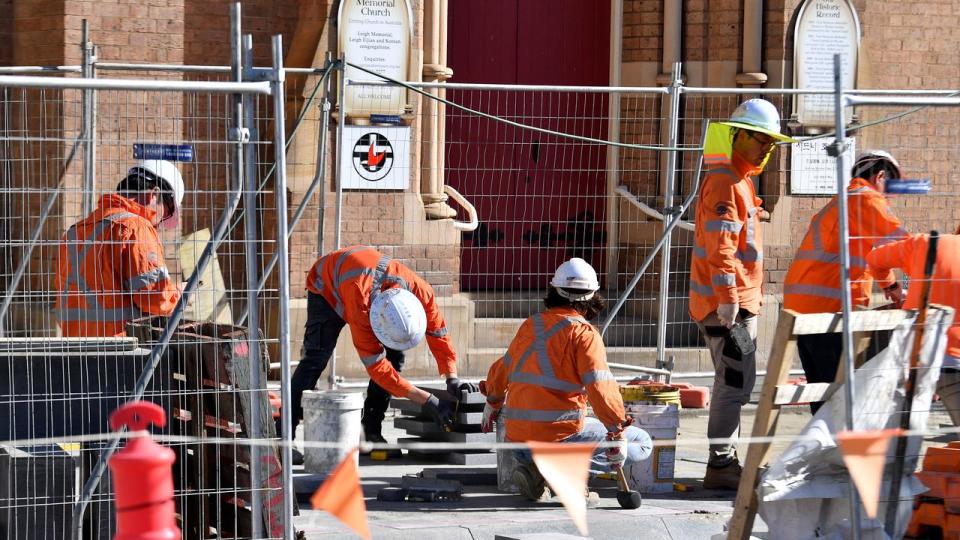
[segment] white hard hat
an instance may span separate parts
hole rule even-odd
[[[178,168],[172,162],[164,160],[141,160],[128,170],[128,175],[135,174],[143,171],[164,181],[173,193],[175,207],[173,214],[166,219],[160,224],[161,228],[174,229],[179,222],[179,215],[185,192],[185,188],[182,176]]]
[[[590,299],[599,288],[599,283],[596,271],[591,265],[581,258],[572,258],[558,267],[552,280],[551,284],[561,296],[573,301],[581,301]],[[579,293],[573,293],[568,289],[576,289]],[[578,291],[587,291],[581,293]]]
[[[882,150],[867,150],[860,154],[857,158],[853,166],[851,175],[855,178],[860,177],[867,171],[874,166],[877,162],[884,161],[894,170],[897,179],[902,177],[900,165],[894,156],[887,152]]]
[[[373,301],[370,311],[370,321],[372,329],[381,343],[391,349],[402,351],[416,346],[424,337],[427,321],[423,306],[417,297],[409,291],[399,288],[392,288],[378,294]]]
[[[795,142],[794,139],[781,133],[780,115],[776,107],[771,103],[763,99],[756,98],[747,100],[740,104],[732,114],[729,120],[723,123],[730,126],[766,134],[778,140],[788,142]]]

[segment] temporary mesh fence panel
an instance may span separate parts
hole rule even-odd
[[[2,325],[6,335],[0,342],[3,367],[0,379],[0,439],[13,442],[0,448],[0,535],[10,539],[65,538],[69,533],[74,501],[109,439],[108,414],[129,397],[167,320],[151,315],[169,310],[177,288],[190,276],[233,192],[233,96],[199,91],[175,92],[97,90],[95,136],[82,132],[81,91],[4,87],[2,95],[0,191],[3,218],[0,227],[0,276],[11,301]],[[279,454],[273,446],[260,449],[260,463],[251,463],[249,439],[253,416],[259,416],[263,438],[276,436],[265,384],[276,333],[265,330],[261,336],[263,358],[259,362],[249,359],[247,331],[233,318],[247,309],[245,255],[255,254],[262,269],[274,251],[276,215],[272,208],[272,123],[276,115],[268,96],[252,97],[255,137],[243,149],[254,154],[254,173],[261,182],[257,195],[261,204],[253,215],[261,235],[252,239],[245,236],[241,212],[234,213],[229,232],[200,278],[198,290],[142,398],[160,404],[168,413],[168,426],[155,432],[188,437],[187,442],[166,442],[177,454],[174,473],[179,524],[186,538],[251,538],[253,490],[261,494],[262,538],[281,538],[284,525]],[[189,145],[193,158],[175,163],[186,184],[179,229],[159,232],[159,247],[142,252],[150,243],[150,212],[113,197],[135,160],[134,145]],[[83,527],[90,538],[109,538],[115,530],[114,503],[109,472],[92,498]],[[96,322],[80,334],[100,334],[100,338],[60,338],[58,323],[86,310]],[[261,328],[275,327],[280,309],[274,278],[261,294]],[[85,184],[83,146],[90,140],[96,146],[95,177]],[[138,73],[143,77],[201,80],[226,80],[218,74]],[[83,200],[93,201],[95,219],[69,233],[70,228],[87,217]],[[121,205],[116,223],[97,219],[106,207]],[[48,437],[60,444],[22,445],[15,441]],[[58,296],[64,282],[73,288],[75,297]],[[258,468],[261,485],[251,486],[251,469]],[[252,383],[257,365],[261,373],[259,386]],[[75,308],[73,314],[54,310],[55,306]],[[29,261],[20,276],[17,270],[21,260]],[[165,300],[155,290],[171,290]]]

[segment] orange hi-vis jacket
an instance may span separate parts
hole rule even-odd
[[[705,174],[695,212],[695,243],[693,248],[690,281],[690,314],[694,320],[702,321],[721,304],[736,304],[754,314],[759,314],[762,300],[763,259],[761,225],[759,216],[761,200],[757,197],[750,177],[761,172],[734,152],[730,165],[713,168]]]
[[[173,282],[165,265],[162,244],[155,228],[151,222],[154,212],[132,200],[116,194],[107,194],[100,199],[97,210],[70,228],[63,238],[59,248],[56,268],[55,287],[58,292],[55,304],[55,312],[63,335],[69,337],[101,337],[124,336],[126,322],[146,314],[169,316],[181,295],[177,282]]]
[[[384,348],[373,331],[369,317],[374,294],[393,287],[401,287],[413,293],[423,305],[427,317],[426,338],[427,344],[437,363],[440,374],[456,373],[456,354],[442,315],[435,301],[434,291],[430,285],[405,266],[368,246],[350,246],[320,257],[309,271],[306,285],[309,291],[323,296],[340,317],[349,325],[354,345],[371,379],[394,396],[406,396],[414,386],[398,374],[386,357]]]
[[[517,442],[532,441],[559,442],[583,429],[587,400],[596,415],[610,432],[619,432],[626,425],[625,411],[619,388],[607,366],[605,349],[600,333],[575,310],[564,307],[550,309],[527,319],[519,329],[506,354],[490,367],[485,384],[488,402],[496,405],[506,400],[501,417],[505,418],[506,439]]]
[[[841,309],[842,301],[840,286],[839,210],[838,197],[834,196],[828,204],[815,215],[787,273],[784,284],[784,308],[801,313],[837,312]],[[851,296],[854,305],[867,306],[872,286],[872,278],[867,269],[866,256],[873,248],[906,236],[900,221],[892,212],[885,196],[866,180],[855,177],[848,187],[848,204]],[[889,273],[876,277],[891,284],[893,279]]]
[[[870,252],[866,258],[870,270],[880,276],[890,275],[888,282],[878,277],[878,283],[882,286],[892,285],[893,281],[891,272],[892,268],[901,268],[909,277],[911,283],[903,306],[904,310],[920,308],[921,285],[924,275],[924,268],[929,241],[929,234],[917,234],[879,247]],[[960,312],[960,236],[953,234],[939,235],[936,260],[929,293],[929,303],[949,306]],[[955,316],[954,321],[947,334],[947,354],[954,359],[960,359],[960,318]],[[952,359],[945,359],[944,367],[960,368]]]

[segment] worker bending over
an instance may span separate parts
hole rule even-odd
[[[404,361],[404,351],[417,345],[426,337],[427,344],[436,361],[440,375],[446,379],[448,393],[456,397],[463,390],[477,391],[475,385],[460,382],[457,377],[456,356],[444,319],[436,303],[433,288],[407,267],[369,246],[352,246],[335,251],[320,258],[311,268],[307,279],[308,309],[303,346],[304,354],[292,377],[292,418],[294,431],[303,415],[301,402],[303,392],[314,388],[332,355],[342,328],[349,323],[354,345],[370,377],[361,420],[367,442],[384,443],[381,426],[391,395],[408,398],[421,405],[437,424],[452,426],[452,406],[414,386],[400,375]]]
[[[604,345],[599,331],[587,321],[603,310],[604,302],[598,293],[599,285],[595,270],[584,259],[572,258],[557,269],[544,302],[547,310],[529,318],[522,324],[505,355],[492,365],[482,386],[487,398],[481,430],[489,433],[501,412],[505,422],[506,440],[514,442],[540,441],[545,442],[593,443],[608,441],[616,444],[608,447],[599,445],[592,458],[591,473],[601,473],[646,459],[652,451],[652,440],[646,432],[630,425],[633,421],[626,416],[619,388],[608,368]],[[512,477],[522,495],[531,500],[539,500],[545,492],[544,480],[532,461],[528,450],[517,451],[519,466]],[[588,401],[598,418],[586,417]]]

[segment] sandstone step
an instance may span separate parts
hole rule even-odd
[[[644,319],[627,316],[621,316],[614,320],[605,333],[604,342],[609,347],[645,347],[654,346],[656,342],[656,328],[655,319]],[[474,318],[473,347],[479,348],[508,347],[525,318],[490,318]],[[682,322],[672,322],[667,325],[667,342],[670,346],[679,347],[700,346],[700,341],[698,329],[688,318]]]
[[[667,348],[666,353],[667,358],[674,357],[674,371],[688,373],[708,371],[714,371],[708,350],[703,348]],[[611,362],[646,367],[656,367],[656,347],[607,347],[607,360]],[[470,348],[464,358],[466,364],[462,370],[466,372],[485,374],[490,365],[503,355],[505,348]],[[627,372],[617,370],[617,374],[628,374]]]

